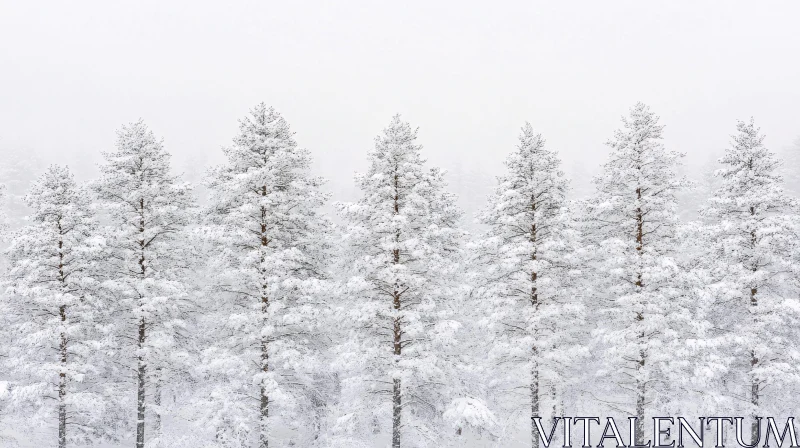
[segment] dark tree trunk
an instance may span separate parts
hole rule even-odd
[[[143,352],[146,339],[146,319],[141,317],[138,327],[137,350],[137,411],[136,448],[144,448],[145,441],[146,384],[147,367]],[[144,200],[142,197],[139,202],[139,211],[140,215],[139,230],[141,236],[139,241],[140,253],[138,262],[140,267],[140,277],[143,282],[146,278],[146,266],[145,251],[146,243],[144,235],[145,229],[145,219],[144,215],[145,205]]]
[[[759,362],[755,351],[751,349],[750,353],[751,377],[751,402],[754,412],[751,433],[753,443],[758,440],[759,434],[759,425],[756,417],[758,413],[760,390],[759,381],[754,372]],[[752,287],[750,291],[750,306],[754,307],[758,306],[758,300],[757,296],[758,288]],[[758,241],[756,231],[751,229],[751,249],[755,251]],[[755,208],[751,206],[749,210],[752,217],[755,216]],[[754,273],[758,270],[758,266],[755,262],[751,268]],[[752,160],[751,162],[751,170],[752,168]]]
[[[144,448],[145,442],[145,423],[146,397],[145,393],[146,389],[146,379],[147,369],[145,360],[141,352],[144,347],[146,335],[146,323],[143,317],[139,324],[137,346],[139,353],[137,360],[138,367],[137,372],[137,419],[136,442],[136,448]]]
[[[637,390],[636,413],[637,418],[635,427],[636,431],[636,445],[644,445],[645,402],[645,397],[646,389],[644,380],[639,376],[637,376]],[[643,368],[645,364],[645,357],[644,352],[640,353],[641,359],[636,370]]]
[[[58,448],[66,448],[66,413],[67,377],[66,373],[67,365],[67,350],[68,342],[66,334],[66,306],[62,304],[59,308],[59,314],[62,327],[60,335],[59,351],[60,355],[61,372],[59,373],[58,402]],[[59,280],[63,288],[67,288],[64,270],[63,236],[64,232],[61,223],[61,218],[59,217],[56,222],[59,238],[58,244],[59,260],[58,270],[59,272]]]
[[[538,417],[540,408],[539,397],[539,377],[536,359],[539,358],[534,347],[533,354],[533,360],[531,368],[531,382],[530,386],[531,400],[531,416],[534,417]],[[532,448],[539,448],[539,434],[533,419],[531,418],[531,426],[532,424],[531,433],[531,444]]]
[[[60,335],[60,344],[59,349],[60,353],[61,371],[59,374],[59,384],[58,395],[59,399],[58,408],[58,444],[59,448],[66,448],[66,442],[66,392],[67,380],[66,376],[67,360],[67,338],[64,328]],[[59,309],[62,325],[66,325],[66,308],[63,304]]]
[[[751,375],[751,403],[753,406],[753,421],[751,429],[751,440],[754,441],[758,440],[760,426],[757,420],[760,394],[760,387],[759,380],[753,371],[757,367],[759,360],[754,350],[751,350],[750,355]],[[751,292],[751,306],[754,307],[758,305],[758,301],[756,297],[757,289],[752,287]]]
[[[269,399],[267,391],[263,383],[260,388],[260,448],[268,448],[269,444],[269,428],[268,424],[269,412]],[[262,339],[261,348],[261,354],[262,372],[267,373],[269,370],[269,364],[268,343],[266,339]]]
[[[392,448],[400,448],[401,444],[400,430],[401,428],[402,403],[401,388],[401,379],[395,378],[393,382],[393,423],[392,444]]]
[[[539,434],[533,419],[535,417],[540,417],[540,395],[539,372],[539,354],[538,347],[534,344],[531,351],[531,376],[530,380],[531,422],[531,444],[532,448],[539,448]],[[538,313],[539,301],[537,282],[539,272],[533,271],[530,276],[531,284],[530,299],[530,304],[534,309],[534,313]],[[535,262],[537,259],[537,227],[535,223],[531,225],[531,233],[529,239],[533,246],[533,251],[531,255],[531,260]],[[535,220],[537,210],[535,197],[531,197],[531,211]],[[534,341],[536,338],[536,334],[534,334]]]
[[[531,413],[531,431],[532,436],[531,443],[532,448],[538,448],[539,444],[539,434],[532,417],[540,417],[540,395],[539,372],[539,368],[538,364],[539,356],[538,348],[534,345],[531,351],[531,364],[530,391]],[[539,304],[537,290],[535,283],[538,274],[535,271],[531,276],[534,285],[531,294],[531,305],[538,311]],[[533,260],[537,259],[534,253]]]
[[[260,425],[259,448],[269,448],[269,408],[270,400],[264,383],[260,387]],[[262,274],[262,278],[265,279],[267,274],[264,270],[263,264],[265,260],[264,254],[270,241],[267,235],[267,210],[263,205],[261,208],[261,225],[260,242],[262,249],[261,266]],[[262,337],[261,342],[261,371],[266,375],[269,371],[269,341],[267,337]],[[261,306],[263,319],[265,323],[269,320],[269,305],[268,286],[266,282],[262,284]],[[261,186],[261,197],[267,196],[267,185]]]
[[[401,448],[402,411],[402,386],[400,378],[393,378],[393,394],[392,439],[392,448]],[[398,364],[402,351],[402,318],[399,314],[401,308],[401,296],[400,285],[397,280],[394,286],[392,307],[398,314],[394,319],[393,324],[393,346],[394,362]],[[394,175],[394,188],[395,192],[394,197],[393,210],[395,215],[399,214],[400,205],[399,182],[399,178],[397,174]],[[393,264],[400,264],[400,250],[396,248],[392,252],[393,260]],[[399,243],[400,237],[399,229],[395,236],[396,243]]]
[[[758,440],[760,426],[758,423],[758,400],[761,393],[757,376],[752,372],[758,365],[758,359],[755,350],[750,350],[750,367],[751,371],[750,376],[750,402],[753,406],[753,425],[750,430],[752,441]],[[758,306],[758,299],[756,299],[756,293],[759,291],[755,288],[750,289],[750,306]]]
[[[392,448],[400,448],[401,433],[402,399],[401,378],[393,378],[393,393]],[[393,352],[395,356],[395,362],[399,362],[402,351],[402,336],[401,321],[400,317],[395,317],[393,324]],[[400,297],[400,292],[395,289],[393,305],[394,309],[399,311],[401,306]],[[399,251],[395,250],[394,254],[396,262],[399,261]]]
[[[153,430],[155,437],[160,437],[162,432],[162,418],[161,414],[162,394],[162,384],[161,375],[162,369],[159,367],[156,368],[155,383],[153,389],[153,402],[155,406],[154,421]]]
[[[636,443],[638,445],[643,445],[644,441],[644,427],[646,395],[646,383],[643,377],[647,354],[644,349],[644,345],[646,336],[643,330],[638,336],[640,349],[639,352],[639,359],[636,366]],[[640,204],[636,211],[636,233],[635,238],[637,255],[641,257],[643,253],[644,239],[644,214]],[[637,274],[637,279],[635,284],[640,294],[644,289],[643,276],[641,270]],[[637,322],[641,323],[644,319],[644,312],[638,312],[635,318]],[[642,194],[642,189],[640,187],[636,189],[637,199],[641,205]]]

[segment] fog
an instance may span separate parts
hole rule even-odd
[[[459,173],[476,173],[488,179],[502,171],[502,159],[514,147],[520,126],[528,120],[564,158],[564,170],[575,179],[576,196],[588,192],[588,178],[596,173],[607,152],[604,145],[630,106],[642,100],[661,116],[667,148],[685,152],[690,173],[706,165],[724,149],[738,119],[756,118],[773,150],[788,148],[800,133],[800,39],[798,2],[663,2],[657,6],[644,2],[375,2],[361,1],[339,2],[20,2],[2,1],[0,5],[0,155],[4,161],[38,157],[42,163],[69,164],[81,180],[94,176],[101,151],[112,149],[119,125],[143,118],[174,155],[174,167],[195,182],[201,178],[202,167],[222,161],[221,147],[228,144],[237,131],[237,123],[258,101],[273,105],[291,124],[299,144],[312,150],[316,171],[328,178],[333,200],[355,198],[351,174],[365,168],[365,153],[395,112],[419,127],[419,139],[431,164]]]

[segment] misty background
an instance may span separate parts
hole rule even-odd
[[[783,156],[790,189],[800,193],[795,177],[800,173],[800,57],[800,1],[679,1],[654,3],[630,1],[576,2],[369,2],[272,2],[142,1],[0,2],[0,182],[8,185],[12,219],[17,222],[24,213],[16,199],[50,163],[67,164],[81,181],[95,177],[102,151],[112,150],[118,127],[142,117],[173,155],[173,169],[197,184],[207,166],[223,162],[221,147],[229,144],[247,110],[262,101],[275,107],[291,125],[299,144],[312,150],[315,172],[327,178],[333,201],[358,198],[352,174],[366,169],[366,152],[395,112],[419,128],[419,139],[430,164],[446,168],[451,191],[459,195],[467,227],[472,227],[472,214],[482,206],[506,155],[513,149],[521,126],[527,121],[559,152],[577,198],[592,193],[590,178],[597,173],[608,152],[604,145],[634,102],[643,100],[662,118],[667,148],[685,152],[686,174],[699,182],[699,190],[687,195],[685,215],[707,194],[703,187],[735,128],[736,120],[753,117],[766,135],[766,146]]]

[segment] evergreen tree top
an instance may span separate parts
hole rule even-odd
[[[34,211],[31,217],[34,222],[46,222],[64,217],[64,207],[70,207],[81,201],[84,196],[80,195],[73,175],[66,166],[50,165],[42,175],[34,182],[25,198],[25,203]]]
[[[781,176],[775,171],[780,167],[780,163],[775,154],[765,147],[763,143],[765,136],[760,133],[760,128],[755,126],[754,120],[751,116],[749,122],[737,121],[737,134],[733,134],[731,145],[719,161],[726,167],[715,173],[725,179],[731,179],[742,175],[736,182],[777,183],[782,182]]]
[[[233,139],[236,149],[249,151],[265,157],[279,150],[290,150],[298,146],[293,137],[294,135],[285,119],[272,107],[262,102],[251,109],[248,116],[239,120],[239,134]]]
[[[141,118],[137,121],[124,125],[117,131],[116,150],[102,153],[107,163],[100,167],[103,174],[128,175],[139,174],[133,181],[148,181],[168,175],[169,169],[170,154],[163,148],[163,140],[158,139]]]
[[[387,127],[383,129],[382,134],[375,137],[375,147],[368,155],[371,161],[370,172],[372,175],[377,170],[381,169],[382,163],[399,164],[406,163],[412,165],[422,165],[425,161],[420,154],[422,146],[416,143],[418,128],[412,128],[408,122],[403,121],[400,114],[395,114]]]

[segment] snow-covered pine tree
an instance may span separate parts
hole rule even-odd
[[[797,201],[783,191],[779,160],[763,144],[764,137],[752,120],[739,123],[731,145],[720,160],[723,167],[715,173],[722,183],[700,214],[709,226],[709,248],[706,259],[713,266],[712,275],[716,282],[715,323],[721,332],[717,335],[725,341],[726,353],[731,353],[736,359],[729,368],[728,390],[721,391],[737,403],[745,396],[748,405],[735,410],[754,416],[779,415],[792,415],[794,404],[782,402],[788,387],[796,387],[800,378],[797,368],[800,355],[794,348],[798,337],[797,329],[800,324],[800,305],[796,280],[798,271]],[[752,428],[753,444],[758,438],[758,425],[754,419]]]
[[[93,292],[96,288],[94,274],[100,247],[92,238],[98,226],[90,206],[90,195],[77,186],[72,175],[66,167],[52,165],[32,186],[25,198],[25,204],[31,209],[30,224],[16,231],[7,253],[10,265],[6,283],[10,286],[8,307],[4,313],[15,316],[10,330],[16,337],[7,363],[21,380],[13,390],[12,398],[34,408],[33,413],[43,426],[56,429],[59,448],[89,440],[104,431],[104,399],[95,385],[99,380],[101,363],[95,362],[96,351],[102,345],[96,330],[98,309]]]
[[[500,177],[488,204],[478,218],[489,228],[474,245],[474,259],[471,266],[475,272],[474,284],[478,307],[486,317],[482,319],[496,335],[490,341],[489,354],[495,365],[491,372],[493,387],[499,391],[497,397],[500,405],[506,408],[506,415],[520,415],[519,411],[526,408],[529,412],[521,414],[531,426],[531,443],[534,448],[540,446],[537,431],[532,418],[556,413],[556,406],[563,401],[565,378],[573,377],[567,369],[581,350],[575,329],[581,329],[582,306],[576,277],[578,241],[578,235],[569,221],[566,199],[568,182],[560,168],[560,161],[555,151],[545,148],[545,141],[527,122],[522,130],[517,147],[506,160],[507,173]],[[521,402],[519,389],[527,388],[527,400]],[[550,403],[551,409],[544,409],[544,403]]]
[[[676,172],[681,154],[666,150],[661,142],[663,126],[646,105],[638,102],[622,120],[623,126],[607,144],[611,149],[609,159],[604,165],[602,174],[594,180],[597,190],[589,208],[594,243],[598,249],[595,281],[597,290],[604,292],[598,297],[602,302],[603,326],[597,330],[605,343],[606,357],[609,363],[605,376],[614,382],[607,399],[615,409],[636,417],[636,443],[643,443],[646,406],[655,408],[667,398],[661,389],[664,372],[664,362],[668,361],[670,343],[676,336],[670,327],[670,316],[681,314],[672,309],[682,303],[671,299],[678,293],[672,280],[677,268],[673,258],[677,248],[675,231],[678,221],[676,193],[687,184]]]
[[[191,221],[194,206],[191,187],[170,173],[170,155],[142,120],[121,127],[117,136],[116,151],[104,153],[105,164],[101,166],[101,176],[93,186],[109,215],[108,241],[110,252],[104,284],[108,301],[114,305],[110,317],[118,347],[118,365],[129,367],[135,374],[136,402],[135,406],[136,448],[144,448],[148,404],[155,410],[152,427],[157,440],[160,430],[160,402],[163,372],[179,347],[176,342],[178,330],[183,326],[182,315],[190,305],[186,301],[187,246],[185,228]],[[120,406],[127,411],[129,404],[128,371],[122,371],[120,380],[124,383]]]
[[[267,448],[276,433],[295,429],[300,441],[275,440],[280,446],[284,442],[309,446],[318,435],[324,390],[320,390],[319,364],[326,331],[321,322],[328,298],[326,266],[331,224],[319,211],[327,196],[319,191],[324,180],[309,174],[311,159],[308,150],[298,147],[288,124],[278,112],[262,103],[251,110],[249,116],[240,121],[240,132],[225,151],[227,163],[210,171],[209,190],[208,231],[217,253],[213,264],[217,273],[218,303],[211,313],[212,321],[207,323],[213,338],[202,354],[202,372],[213,382],[201,422],[210,429],[221,447],[251,447],[257,438],[259,448]]]
[[[335,428],[340,436],[353,438],[345,446],[370,443],[368,439],[391,428],[391,447],[406,446],[438,446],[443,409],[450,401],[447,396],[449,361],[444,354],[459,324],[452,320],[452,298],[448,296],[448,279],[455,269],[463,232],[456,227],[460,215],[453,196],[445,191],[443,172],[438,169],[426,169],[416,140],[417,132],[397,115],[375,142],[375,149],[368,154],[370,165],[366,174],[357,176],[356,181],[363,195],[355,204],[339,204],[341,215],[346,221],[346,261],[352,270],[346,284],[349,301],[343,309],[342,320],[351,324],[352,337],[338,348],[340,368],[351,369],[342,382],[342,413]]]

